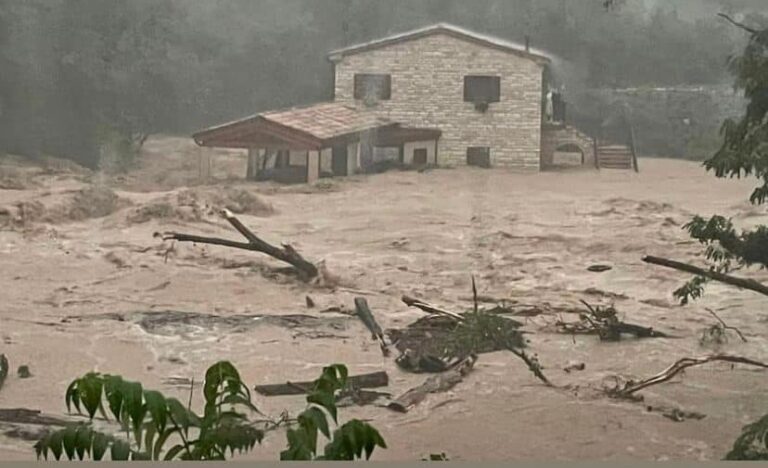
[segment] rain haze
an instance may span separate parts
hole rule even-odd
[[[768,2],[753,0],[0,0],[0,461],[86,459],[470,461],[695,461],[768,459],[767,315],[768,219]]]

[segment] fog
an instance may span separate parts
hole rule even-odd
[[[768,0],[0,0],[0,461],[32,461],[36,456],[89,457],[106,448],[110,458],[277,460],[299,458],[345,459],[372,448],[375,461],[416,461],[423,457],[461,461],[603,460],[686,461],[768,459],[766,300],[768,284]]]
[[[2,70],[0,85],[0,142],[6,151],[34,156],[45,153],[71,158],[91,166],[99,162],[98,146],[127,134],[164,132],[187,134],[199,128],[263,110],[330,99],[332,71],[325,53],[335,48],[442,21],[520,42],[528,35],[532,45],[560,57],[572,91],[588,88],[726,83],[725,59],[743,44],[745,35],[714,15],[721,10],[738,13],[754,22],[760,21],[760,1],[621,1],[608,12],[599,0],[483,0],[470,2],[454,0],[266,0],[190,1],[172,0],[123,2],[115,0],[1,0],[0,5],[0,31]]]

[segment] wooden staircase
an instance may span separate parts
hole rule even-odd
[[[631,148],[625,145],[606,144],[598,146],[596,158],[598,169],[608,169],[637,170],[635,158]]]

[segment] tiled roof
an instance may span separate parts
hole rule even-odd
[[[328,140],[369,130],[397,126],[397,123],[373,115],[343,104],[330,102],[262,113],[239,120],[203,130],[192,136],[202,146],[226,145],[232,147],[244,146],[248,148],[247,143],[264,142],[264,138],[276,138],[283,141],[291,141],[302,146],[317,147]]]
[[[328,139],[370,129],[382,127],[395,124],[390,121],[339,103],[323,103],[305,107],[301,107],[264,113],[260,115],[267,120],[308,134],[322,140]]]

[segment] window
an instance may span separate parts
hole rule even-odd
[[[491,103],[500,101],[500,77],[492,76],[466,76],[464,80],[464,99],[466,102],[481,103]]]
[[[354,78],[354,98],[361,100],[371,99],[378,100],[389,100],[391,97],[391,75],[377,74],[356,74]]]
[[[467,150],[467,165],[485,168],[491,168],[490,148],[486,147],[469,147]]]

